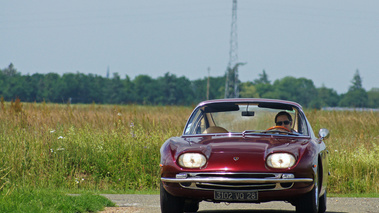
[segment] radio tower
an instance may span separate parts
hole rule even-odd
[[[230,44],[229,59],[228,66],[226,72],[225,96],[225,98],[238,98],[239,96],[239,91],[238,86],[239,82],[238,77],[238,67],[241,63],[238,63],[238,46],[237,25],[237,0],[233,0],[232,13],[231,33],[230,34]]]

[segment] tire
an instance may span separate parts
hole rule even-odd
[[[318,177],[316,177],[313,189],[297,201],[296,208],[296,213],[318,213],[319,209],[319,192],[318,181]]]
[[[319,202],[319,211],[317,212],[322,213],[326,212],[327,206],[327,191],[325,191],[324,195],[320,197]]]
[[[161,181],[160,188],[160,200],[161,212],[164,213],[183,213],[184,204],[184,200],[183,198],[174,196],[168,193],[164,188],[162,183]]]
[[[187,203],[186,201],[184,205],[184,210],[182,211],[187,212],[197,212],[199,208],[199,202],[195,201],[190,201]]]

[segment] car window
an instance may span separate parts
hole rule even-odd
[[[201,109],[199,109],[192,113],[192,114],[190,118],[187,123],[184,134],[201,134],[206,128],[204,124],[204,114]]]
[[[275,117],[279,112],[284,111],[290,114],[292,118],[292,127],[293,132],[308,136],[308,126],[304,115],[297,109],[293,107],[289,108],[281,109],[276,108],[260,107],[256,104],[239,103],[234,106],[203,106],[195,110],[192,114],[185,128],[184,134],[201,134],[205,133],[207,129],[212,127],[214,132],[216,126],[217,128],[217,133],[224,133],[228,132],[235,133],[240,133],[246,131],[264,131],[273,126],[275,126]]]

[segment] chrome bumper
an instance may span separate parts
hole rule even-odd
[[[287,189],[292,187],[294,183],[312,183],[314,179],[310,178],[295,178],[294,174],[282,173],[259,174],[243,173],[178,173],[175,178],[171,178],[161,177],[161,181],[168,183],[178,183],[184,188],[198,189],[205,190],[223,189],[240,188],[245,188],[260,190],[280,190]]]

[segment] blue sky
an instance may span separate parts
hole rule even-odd
[[[21,74],[46,73],[52,72],[61,74],[71,72],[90,73],[105,76],[109,66],[110,73],[117,73],[123,78],[127,75],[133,79],[137,75],[146,74],[156,78],[169,72],[179,77],[184,76],[191,80],[207,77],[209,66],[211,76],[217,77],[224,75],[229,59],[229,48],[232,0],[197,0],[185,1],[163,0],[159,1],[149,0],[132,1],[128,0],[99,1],[95,0],[80,1],[76,0],[55,1],[39,0],[20,0],[18,1],[1,1],[0,22],[0,68],[5,68],[12,62]],[[288,76],[303,77],[313,80],[317,87],[325,86],[336,90],[339,94],[347,92],[355,72],[359,70],[366,91],[379,86],[379,1],[357,0],[312,1],[296,0],[291,1],[275,0],[238,0],[237,22],[238,32],[238,60],[247,64],[239,68],[240,81],[254,81],[264,69],[272,81]]]

